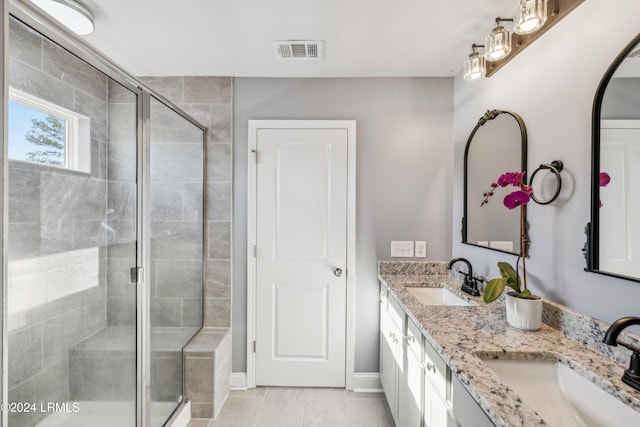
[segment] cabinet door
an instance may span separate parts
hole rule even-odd
[[[429,343],[425,341],[424,346],[424,414],[423,418],[425,427],[457,427],[451,415],[450,406],[447,402],[446,395],[449,368]]]
[[[398,351],[400,335],[394,323],[389,316],[387,295],[387,291],[385,287],[381,285],[380,300],[380,380],[392,415],[395,421],[398,413],[398,402],[397,377],[398,365],[396,360]]]
[[[448,410],[448,405],[438,394],[437,389],[431,381],[426,380],[424,393],[425,397],[424,402],[424,427],[456,427],[456,424]]]
[[[423,376],[421,359],[422,347],[422,337],[417,328],[411,321],[408,321],[405,345],[404,350],[404,368],[401,373],[400,377],[399,398],[399,412],[398,417],[399,423],[399,427],[421,427],[421,412],[423,397],[422,390]]]
[[[380,335],[380,377],[382,386],[393,417],[395,418],[397,414],[397,382],[396,380],[397,366],[395,359],[395,348],[397,345],[394,341],[391,331],[387,329],[382,329]]]

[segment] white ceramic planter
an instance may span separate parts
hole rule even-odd
[[[519,298],[508,293],[505,300],[507,321],[510,325],[518,329],[532,331],[540,329],[541,325],[542,311],[543,304],[542,299],[527,299]]]

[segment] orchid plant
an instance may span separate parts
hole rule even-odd
[[[533,194],[533,188],[524,181],[525,172],[515,171],[517,172],[506,172],[499,177],[496,182],[492,182],[490,190],[482,194],[484,197],[481,206],[487,205],[491,196],[493,196],[496,189],[511,186],[518,188],[506,195],[503,201],[504,206],[510,210],[520,206],[521,208],[520,224],[521,238],[521,255],[525,246],[525,212],[522,207],[530,201]],[[488,281],[483,296],[483,300],[487,303],[495,301],[502,293],[507,286],[512,288],[518,298],[535,298],[527,288],[526,279],[526,266],[524,257],[519,256],[518,261],[522,258],[523,274],[524,280],[521,279],[517,272],[518,264],[517,261],[515,270],[509,263],[499,261],[498,266],[501,276],[500,278],[495,278]]]

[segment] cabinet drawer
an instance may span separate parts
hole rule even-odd
[[[434,390],[443,401],[446,401],[447,378],[447,373],[448,367],[432,346],[425,340],[424,345],[424,364],[425,380],[431,382]]]

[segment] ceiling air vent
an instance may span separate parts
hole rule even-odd
[[[278,58],[286,60],[296,60],[300,59],[317,60],[322,59],[323,53],[323,48],[322,41],[284,40],[286,41],[274,41],[274,48]]]

